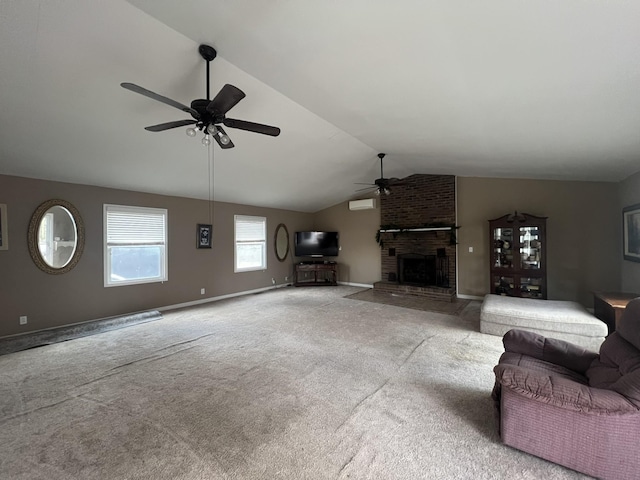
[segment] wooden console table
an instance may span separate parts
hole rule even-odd
[[[617,326],[623,311],[629,302],[640,295],[634,293],[612,292],[594,292],[594,313],[596,317],[606,323],[610,333],[614,332]]]
[[[337,285],[337,263],[301,263],[295,265],[295,286],[304,286]]]

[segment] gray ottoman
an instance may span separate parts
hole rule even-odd
[[[607,325],[593,316],[579,303],[568,301],[542,300],[487,294],[484,299],[481,309],[480,322],[480,332],[488,334],[502,336],[508,331],[514,328],[535,332],[543,336],[567,341],[594,351],[598,351],[601,344],[608,333]]]

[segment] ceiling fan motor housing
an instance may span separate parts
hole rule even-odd
[[[217,54],[216,50],[212,47],[208,45],[203,44],[199,46],[199,52],[202,57],[208,62],[209,62],[216,58]]]

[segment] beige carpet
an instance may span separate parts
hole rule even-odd
[[[403,295],[377,291],[374,289],[367,289],[352,294],[346,295],[346,298],[396,306],[424,311],[443,313],[450,315],[459,315],[469,303],[469,300],[463,299],[457,299],[453,302],[438,301],[415,295]]]
[[[490,393],[493,383],[492,369],[502,352],[501,338],[478,333],[479,302],[471,302],[458,317],[344,298],[360,289],[342,287],[286,288],[166,313],[161,320],[0,356],[0,476],[1,480],[206,479],[367,479],[384,480],[441,479],[581,479],[581,475],[502,445],[496,434]]]

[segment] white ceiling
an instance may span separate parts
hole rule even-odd
[[[640,1],[535,0],[409,0],[394,2],[375,0],[328,1],[296,0],[130,0],[1,0],[0,13],[0,173],[198,198],[209,198],[208,155],[200,140],[187,137],[183,128],[159,133],[145,132],[143,126],[188,118],[188,114],[120,88],[120,82],[131,82],[186,104],[205,95],[205,63],[196,50],[202,42],[216,47],[219,56],[211,63],[212,97],[226,82],[241,88],[248,96],[227,115],[280,127],[283,133],[277,138],[226,128],[236,147],[225,151],[213,146],[215,200],[312,212],[354,197],[357,182],[370,182],[379,176],[378,151],[386,152],[385,177],[403,177],[413,173],[556,179],[620,181],[640,169]]]

